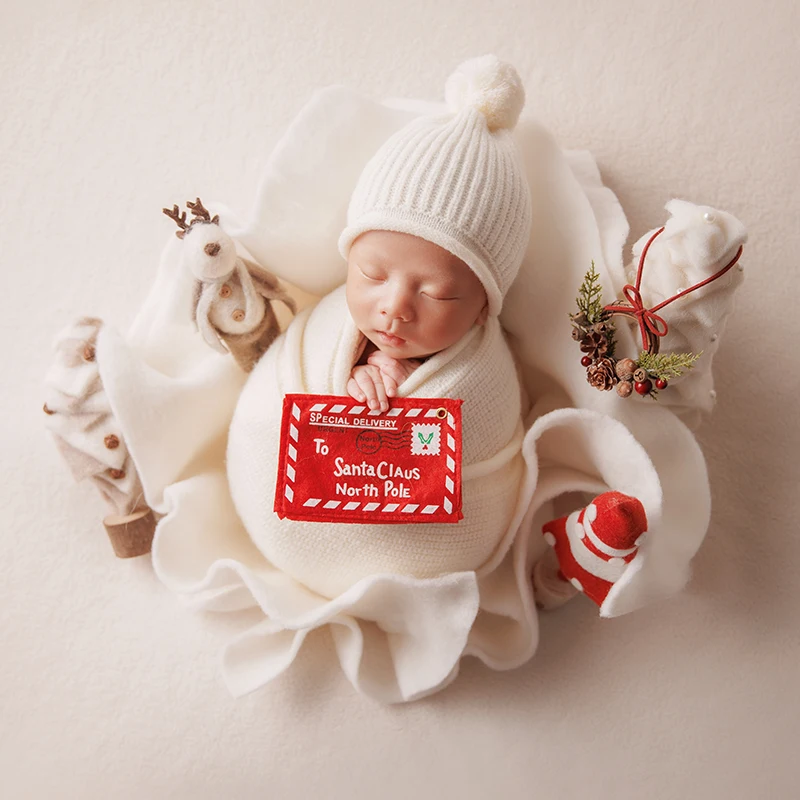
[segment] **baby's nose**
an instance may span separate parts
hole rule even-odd
[[[392,320],[397,319],[404,321],[409,321],[413,316],[413,305],[406,293],[388,293],[381,306],[381,314]]]

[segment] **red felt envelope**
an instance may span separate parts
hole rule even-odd
[[[376,412],[348,397],[324,395],[290,394],[284,397],[278,472],[274,509],[281,518],[326,522],[371,523],[458,522],[461,518],[461,400],[441,398],[394,398],[388,412]]]

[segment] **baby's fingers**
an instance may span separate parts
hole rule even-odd
[[[374,368],[368,369],[360,370],[353,374],[359,386],[363,391],[368,405],[371,410],[388,410],[388,402],[385,390],[379,369]]]
[[[406,372],[397,360],[387,356],[380,351],[376,351],[369,356],[368,363],[380,369],[383,375],[390,377],[395,384],[395,388],[403,382],[407,376]]]
[[[376,401],[374,405],[370,402],[370,407],[373,411],[379,409],[384,412],[388,410],[389,406],[387,391],[384,382],[384,377],[379,370],[376,370],[376,374],[373,376],[374,386],[376,394]]]
[[[396,381],[393,377],[382,371],[380,372],[387,397],[391,398],[396,396],[398,385]]]
[[[366,398],[358,383],[352,376],[348,381],[346,388],[348,395],[360,402],[365,402]]]

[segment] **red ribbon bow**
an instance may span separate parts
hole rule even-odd
[[[639,325],[644,349],[648,349],[648,331],[655,336],[662,337],[668,333],[668,326],[665,320],[650,309],[645,308],[639,289],[635,286],[628,284],[623,287],[623,292],[631,307],[618,305],[606,305],[606,311],[625,313],[635,316]]]

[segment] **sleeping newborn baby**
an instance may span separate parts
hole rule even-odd
[[[523,434],[520,388],[515,364],[498,319],[503,300],[520,267],[530,236],[531,204],[529,188],[512,133],[525,98],[519,77],[513,68],[490,56],[468,61],[447,80],[448,113],[417,118],[388,139],[366,165],[354,188],[338,249],[348,263],[347,282],[298,316],[258,363],[243,390],[229,431],[228,476],[234,505],[253,542],[273,565],[325,597],[335,597],[364,576],[386,573],[428,578],[456,572],[489,569],[504,555],[512,541],[524,466],[520,451]],[[462,520],[457,523],[380,524],[327,524],[280,519],[273,508],[279,440],[280,408],[284,394],[296,392],[325,395],[349,395],[372,409],[387,410],[392,397],[448,397],[462,400]]]
[[[530,201],[528,188],[511,134],[524,102],[524,91],[515,69],[488,55],[466,63],[448,79],[445,95],[452,114],[417,120],[391,137],[366,166],[353,193],[348,214],[348,225],[340,239],[340,251],[348,262],[346,297],[350,313],[364,337],[346,392],[372,409],[387,410],[388,400],[425,359],[458,343],[474,325],[484,325],[489,315],[496,316],[524,255],[530,231]]]

